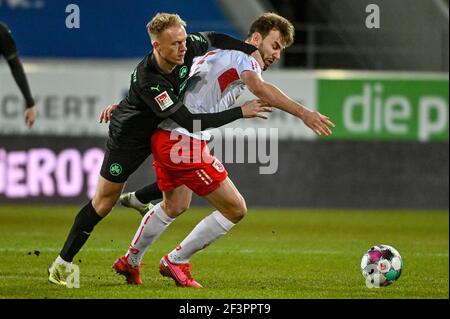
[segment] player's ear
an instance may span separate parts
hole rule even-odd
[[[160,46],[160,44],[157,40],[153,40],[155,41],[152,41],[152,46],[154,50],[158,50]]]
[[[251,42],[257,46],[259,46],[261,44],[262,40],[262,35],[258,32],[254,32],[251,36]]]

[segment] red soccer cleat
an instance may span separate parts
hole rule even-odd
[[[116,260],[113,264],[112,267],[117,273],[122,275],[126,277],[127,283],[130,284],[141,285],[142,281],[140,275],[140,266],[136,267],[133,267],[129,264],[126,256],[122,256]]]
[[[192,277],[191,270],[190,272],[191,264],[188,263],[184,264],[174,264],[170,262],[167,255],[162,257],[159,264],[160,270],[161,275],[173,278],[178,286],[196,288],[203,288],[202,285],[195,281]]]

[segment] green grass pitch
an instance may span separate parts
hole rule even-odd
[[[122,277],[114,273],[111,267],[112,262],[125,252],[140,222],[140,216],[136,212],[118,207],[98,225],[81,252],[76,256],[74,263],[80,267],[81,285],[79,289],[53,286],[47,283],[47,267],[57,256],[79,207],[73,206],[25,206],[1,205],[0,210],[0,298],[186,298],[278,299],[367,298],[449,298],[449,211],[326,210],[250,208],[247,216],[228,234],[192,258],[194,277],[206,288],[198,290],[175,287],[173,280],[160,276],[157,266],[160,257],[171,250],[186,236],[199,220],[212,210],[205,208],[192,208],[173,223],[145,255],[142,286],[127,285]],[[360,261],[364,252],[373,245],[384,243],[396,247],[403,257],[404,267],[399,281],[390,286],[378,289],[367,289],[360,270]]]

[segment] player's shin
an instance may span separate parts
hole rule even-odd
[[[72,262],[76,254],[77,254],[89,237],[96,224],[103,218],[97,214],[93,206],[91,200],[87,205],[82,208],[76,217],[73,225],[68,236],[60,253],[60,257],[67,262]]]
[[[168,257],[171,262],[177,264],[181,264],[188,263],[189,259],[197,252],[205,248],[219,238],[228,233],[235,224],[226,218],[218,211],[215,211],[198,223],[192,231],[173,251],[169,253]]]
[[[150,246],[162,233],[174,220],[174,218],[169,217],[164,211],[159,203],[152,208],[143,218],[140,225],[126,254],[129,264],[136,268],[140,263],[146,251]]]

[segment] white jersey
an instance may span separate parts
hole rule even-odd
[[[258,62],[252,57],[240,51],[228,50],[221,50],[217,49],[209,52],[203,56],[195,58],[189,76],[189,87],[185,94],[183,102],[191,113],[215,113],[227,110],[232,106],[245,88],[244,83],[241,78],[242,71],[252,71],[261,75],[262,71]],[[175,130],[180,133],[198,139],[209,140],[211,136],[208,131],[194,133],[190,133],[184,128],[180,127],[177,123],[170,119],[166,119],[158,127],[170,131]]]

